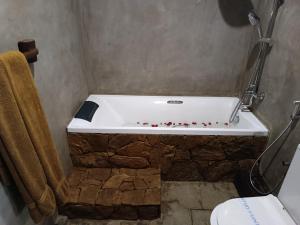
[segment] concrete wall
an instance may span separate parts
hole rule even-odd
[[[1,200],[0,207],[0,224],[3,225],[32,225],[33,223],[32,221],[29,217],[28,212],[23,203],[16,189],[9,187],[3,187],[0,183],[0,196]]]
[[[220,7],[217,0],[150,0],[146,1],[134,0],[79,0],[80,17],[79,21],[81,28],[85,65],[89,74],[89,89],[91,93],[110,94],[171,95],[198,95],[231,96],[237,94],[241,75],[244,71],[251,34],[254,30],[249,26],[232,26],[226,23],[220,12]],[[233,5],[230,10],[234,14],[236,9]]]
[[[74,112],[82,100],[87,97],[88,91],[85,78],[83,76],[80,55],[80,49],[79,32],[76,20],[76,6],[72,0],[0,0],[0,19],[1,23],[0,30],[0,52],[17,48],[17,41],[26,38],[35,38],[40,51],[39,60],[35,65],[35,79],[54,139],[66,172],[69,170],[71,165],[67,148],[65,129]],[[4,189],[0,184],[0,225],[22,225],[31,222],[26,211],[19,207],[14,198],[16,196],[13,192],[10,196],[9,193],[10,189]]]
[[[284,5],[280,10],[274,32],[274,46],[268,58],[262,79],[260,90],[266,92],[266,97],[262,104],[257,108],[256,113],[268,126],[271,130],[271,142],[275,138],[288,123],[293,109],[293,100],[300,99],[300,44],[299,40],[300,32],[300,2],[297,0],[286,0]],[[271,165],[266,175],[268,183],[272,185],[277,182],[280,177],[283,176],[287,168],[282,166],[281,161],[290,161],[295,151],[297,146],[300,142],[300,123],[291,134],[282,150]],[[265,28],[269,14],[274,0],[267,1],[261,1],[258,12],[262,17],[262,21]],[[265,158],[263,165],[266,166],[275,153],[275,147]]]
[[[51,130],[66,172],[68,172],[71,165],[65,135],[65,127],[82,100],[87,96],[88,92],[106,94],[205,95],[237,95],[241,85],[245,79],[244,74],[250,40],[253,28],[246,26],[230,26],[222,17],[217,0],[158,0],[141,1],[137,0],[63,0],[0,0],[0,35],[0,52],[15,49],[17,41],[26,38],[35,38],[40,51],[39,62],[35,64],[35,78],[47,116]],[[287,0],[280,12],[274,33],[275,44],[267,62],[260,89],[266,92],[266,99],[255,112],[272,129],[272,140],[287,123],[292,109],[292,100],[300,98],[300,75],[300,45],[298,40],[300,32],[300,3],[296,0]],[[31,222],[26,211],[16,203],[17,195],[0,185],[0,225],[12,224],[17,225]],[[279,161],[290,160],[299,142],[300,124],[289,139],[287,144],[274,162],[267,176],[270,183],[285,171]],[[273,0],[259,1],[259,11],[265,24]]]

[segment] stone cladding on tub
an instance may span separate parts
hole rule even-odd
[[[59,209],[60,214],[65,215],[70,219],[77,218],[85,218],[102,220],[105,219],[114,219],[137,220],[137,219],[150,220],[155,219],[160,217],[161,191],[161,187],[160,170],[153,168],[143,169],[111,168],[74,168],[68,179],[70,185],[69,196],[69,200],[64,206]]]
[[[268,137],[252,136],[220,136],[166,135],[115,134],[99,134],[77,133],[68,133],[68,138],[72,160],[75,167],[96,168],[129,168],[133,169],[156,168],[160,168],[162,179],[169,181],[232,181],[236,174],[241,170],[248,170],[256,158],[264,149],[268,141]]]

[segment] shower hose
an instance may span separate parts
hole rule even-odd
[[[297,122],[297,119],[293,118],[292,117],[288,124],[285,128],[271,144],[264,150],[256,160],[251,168],[249,177],[251,185],[257,193],[261,194],[262,195],[267,195],[273,193],[281,184],[285,176],[283,176],[280,180],[270,191],[266,192],[261,191],[255,184],[252,177],[254,169],[256,165],[260,166],[260,161],[265,154],[269,151],[274,144],[278,142],[281,137],[291,128],[291,130],[293,129],[295,124],[293,123]],[[280,146],[277,150],[277,152],[281,149],[282,145],[280,145]],[[288,133],[288,135],[286,138],[288,137],[290,133]]]

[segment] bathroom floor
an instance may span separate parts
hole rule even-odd
[[[161,218],[153,221],[103,221],[83,220],[79,219],[66,221],[65,225],[210,225],[210,215],[213,208],[218,204],[232,198],[238,197],[237,191],[232,183],[224,183],[220,182],[218,183],[196,182],[163,182],[162,186]]]

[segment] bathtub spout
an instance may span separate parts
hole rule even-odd
[[[237,123],[239,122],[239,118],[238,113],[242,105],[242,101],[240,100],[239,100],[234,109],[230,117],[229,122],[232,123]]]
[[[254,92],[250,92],[246,91],[243,95],[241,99],[240,98],[234,109],[232,112],[231,117],[230,115],[229,123],[238,123],[239,121],[239,116],[238,114],[240,110],[244,112],[250,112],[249,107],[251,107],[253,102],[253,99],[256,98],[256,94]],[[245,104],[245,102],[248,102],[248,104]]]

